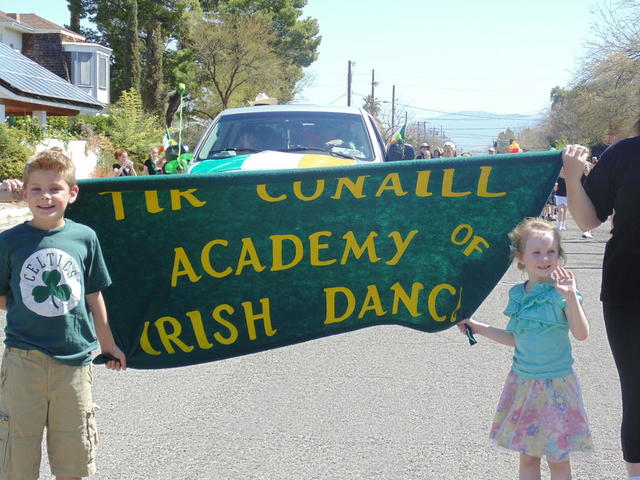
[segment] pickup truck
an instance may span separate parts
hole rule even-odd
[[[372,117],[363,108],[313,106],[309,105],[265,105],[252,107],[226,109],[220,113],[205,132],[195,149],[189,167],[189,173],[205,173],[236,170],[266,170],[288,168],[297,168],[381,162],[399,158],[396,150],[385,148],[385,141],[379,132]]]

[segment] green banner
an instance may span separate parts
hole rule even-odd
[[[219,360],[381,324],[396,324],[428,332],[441,331],[473,313],[498,282],[510,264],[507,233],[522,217],[539,215],[560,170],[561,152],[543,152],[309,169],[81,180],[79,200],[69,207],[68,216],[97,230],[114,284],[104,292],[112,328],[117,341],[133,368],[166,368]]]

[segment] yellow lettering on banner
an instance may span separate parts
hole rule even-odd
[[[453,192],[453,184],[455,169],[444,169],[443,172],[442,197],[461,197],[470,195],[471,193],[470,191],[460,192]]]
[[[400,197],[405,195],[409,192],[404,191],[401,184],[400,178],[398,173],[389,173],[384,179],[378,189],[375,195],[376,197],[380,197],[384,191],[389,190],[395,193],[395,196]]]
[[[466,224],[461,224],[456,227],[452,233],[451,238],[452,243],[459,245],[463,245],[469,241],[473,234],[473,229],[470,225]],[[464,238],[460,239],[458,234],[464,230],[466,232]]]
[[[409,297],[398,281],[390,287],[394,294],[392,310],[392,314],[395,315],[399,312],[399,303],[401,300],[403,304],[412,317],[417,317],[422,314],[418,311],[418,303],[420,291],[424,289],[424,285],[419,282],[413,282],[411,289],[411,296]]]
[[[174,350],[172,343],[176,345],[181,350],[186,353],[191,352],[195,347],[184,343],[179,337],[182,332],[182,325],[175,317],[165,316],[156,320],[154,324],[159,333],[160,339],[167,353],[173,354],[177,352]],[[165,327],[165,324],[170,324],[172,328],[172,332],[168,333]]]
[[[494,197],[498,197],[506,195],[506,192],[498,192],[492,193],[487,191],[489,181],[489,177],[493,167],[487,166],[481,166],[481,174],[478,182],[477,195],[480,197],[487,197],[491,198]]]
[[[259,184],[256,188],[256,192],[259,198],[267,202],[273,203],[282,201],[287,199],[287,195],[283,194],[276,197],[271,196],[268,192],[265,184]]]
[[[212,324],[203,320],[201,312],[197,310],[186,312],[187,319],[180,321],[172,316],[162,316],[153,323],[146,321],[139,342],[142,349],[146,354],[156,356],[164,353],[173,354],[181,352],[191,353],[196,347],[201,350],[209,350],[215,346],[214,340],[221,345],[231,345],[239,339],[239,329],[228,316],[234,315],[235,310],[231,305],[221,304],[212,309],[211,317],[219,329],[208,334]],[[270,302],[268,298],[261,298],[260,303],[261,311],[254,311],[254,307],[251,301],[241,302],[245,316],[244,320],[246,327],[246,337],[254,342],[258,337],[256,323],[262,320],[264,336],[271,337],[277,333],[277,329],[273,328],[270,313]],[[162,346],[160,350],[156,350],[151,344],[149,336],[149,329],[154,327]],[[189,345],[180,338],[184,335],[188,336],[192,332],[196,342],[196,346]]]
[[[194,188],[183,191],[175,189],[170,190],[171,208],[173,211],[182,209],[182,204],[181,199],[183,198],[190,204],[194,207],[198,208],[203,206],[208,202],[197,199],[193,193],[198,190]]]
[[[145,198],[145,202],[147,211],[152,214],[157,213],[164,211],[164,209],[159,205],[158,191],[144,191]]]
[[[301,239],[295,235],[273,235],[269,237],[272,243],[272,264],[271,271],[278,271],[290,269],[298,264],[303,259],[304,248]],[[292,243],[294,248],[294,255],[292,260],[286,264],[283,263],[283,244],[284,240]]]
[[[330,237],[333,233],[326,231],[321,231],[309,235],[310,261],[311,265],[316,266],[324,266],[332,264],[336,262],[336,259],[324,260],[320,260],[319,255],[321,250],[329,248],[329,245],[325,243],[320,243],[320,237]]]
[[[489,248],[490,244],[482,237],[478,236],[474,236],[474,237],[471,241],[463,251],[464,255],[468,256],[475,251],[481,252],[485,251],[478,245],[482,244],[484,247]]]
[[[254,314],[253,310],[253,306],[251,302],[242,302],[241,304],[244,309],[249,338],[256,341],[257,337],[255,322],[262,319],[264,323],[264,331],[266,335],[270,337],[276,334],[277,330],[272,328],[270,313],[270,303],[268,298],[261,298],[260,302],[262,306],[262,313]]]
[[[325,182],[322,178],[316,181],[316,188],[314,192],[311,196],[305,196],[302,192],[301,187],[302,181],[294,181],[293,187],[294,195],[299,199],[303,201],[312,201],[316,199],[323,193],[324,189]]]
[[[426,197],[434,195],[428,191],[428,188],[431,171],[418,171],[418,177],[416,183],[416,187],[415,192],[417,197]]]
[[[221,239],[214,239],[206,244],[203,248],[201,252],[201,263],[204,270],[207,274],[215,278],[223,278],[229,275],[233,272],[233,269],[229,266],[222,271],[218,271],[214,269],[211,260],[211,250],[214,246],[219,245],[224,247],[228,247],[228,241]]]
[[[326,308],[325,310],[326,314],[324,324],[338,323],[343,321],[350,316],[351,316],[355,309],[355,304],[356,302],[355,297],[352,291],[346,287],[333,287],[324,289],[325,295]],[[336,294],[343,294],[347,301],[347,307],[344,313],[340,316],[336,316],[335,302],[336,298]]]
[[[349,178],[345,177],[338,178],[338,182],[336,188],[335,194],[329,198],[336,199],[341,199],[343,187],[346,187],[351,193],[354,198],[364,198],[365,196],[363,193],[364,186],[364,182],[366,178],[370,177],[370,175],[358,176],[355,182]]]
[[[350,252],[353,252],[355,258],[358,259],[367,251],[370,263],[377,263],[381,258],[377,256],[375,246],[375,238],[379,235],[375,232],[370,232],[362,247],[358,245],[353,232],[349,231],[341,237],[346,241],[342,258],[340,262],[343,265],[347,263]]]
[[[112,201],[114,212],[114,220],[121,220],[125,219],[125,214],[122,195],[122,192],[100,192],[99,195],[106,195],[110,194],[112,197]]]
[[[428,306],[429,312],[433,319],[438,322],[442,322],[446,320],[447,315],[439,315],[439,314],[436,308],[436,303],[438,295],[444,290],[448,292],[452,295],[456,295],[456,290],[453,286],[449,284],[444,283],[438,285],[432,289],[429,295],[428,300]],[[458,310],[453,310],[455,311],[451,313],[454,313]]]
[[[174,249],[174,259],[171,277],[171,286],[176,288],[179,277],[186,275],[193,284],[198,281],[203,277],[196,273],[183,247],[178,247]]]
[[[150,355],[159,355],[162,353],[159,351],[154,349],[151,344],[149,339],[148,332],[149,327],[150,323],[149,321],[145,321],[142,334],[139,342],[141,347],[144,352]]]
[[[430,315],[435,322],[443,322],[449,319],[453,324],[457,319],[457,314],[461,308],[462,302],[462,287],[459,291],[451,285],[444,283],[436,285],[429,292],[425,291],[427,312],[420,312],[421,298],[424,298],[422,292],[425,288],[424,284],[417,282],[412,282],[410,295],[400,283],[396,282],[388,288],[393,294],[392,304],[384,305],[377,284],[368,285],[362,303],[348,287],[329,287],[324,289],[325,297],[325,325],[342,322],[350,318],[359,304],[360,308],[356,318],[362,319],[369,314],[379,317],[384,317],[389,312],[384,308],[391,306],[391,315],[399,315],[401,303],[412,318]],[[443,313],[438,311],[437,307],[438,299],[443,292],[457,297],[457,303],[451,312]],[[338,311],[338,304],[343,305],[343,311]]]
[[[206,331],[205,333],[202,317],[200,311],[191,311],[186,314],[189,319],[190,319],[192,328],[194,332],[198,346],[202,349],[209,349],[213,347],[213,344],[209,342],[206,336]]]
[[[224,336],[219,332],[214,332],[214,339],[219,343],[225,345],[232,345],[238,338],[238,328],[232,323],[221,315],[224,311],[231,316],[234,312],[234,308],[226,304],[217,306],[213,311],[211,316],[217,323],[226,328],[229,332],[228,336]]]
[[[452,233],[451,238],[452,243],[460,246],[468,243],[463,252],[465,256],[470,256],[475,251],[481,252],[485,251],[479,246],[482,245],[486,248],[490,248],[490,244],[482,237],[473,234],[473,228],[467,224],[462,224],[457,226]],[[461,240],[459,234],[464,230],[466,232]]]
[[[373,310],[377,316],[384,316],[387,312],[383,308],[378,289],[375,285],[367,285],[367,292],[361,309],[358,315],[358,319],[362,319],[367,312]]]
[[[418,230],[411,230],[404,241],[402,238],[402,235],[398,232],[391,232],[388,236],[393,239],[396,249],[396,253],[392,259],[385,262],[388,265],[396,265],[400,260],[406,251],[413,238],[418,232]]]
[[[253,241],[248,237],[242,238],[242,249],[239,258],[235,274],[240,276],[245,266],[252,266],[255,271],[260,272],[267,268],[261,264]]]
[[[461,309],[462,299],[462,292],[463,288],[461,286],[460,289],[458,298],[458,302],[451,314],[451,323],[455,323],[457,320],[457,314],[460,309]]]

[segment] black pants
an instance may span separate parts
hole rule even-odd
[[[628,306],[616,304],[604,303],[603,310],[609,344],[619,373],[622,395],[623,414],[621,432],[622,447],[624,460],[630,463],[640,463],[640,306]]]

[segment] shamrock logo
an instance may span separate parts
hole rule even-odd
[[[56,309],[60,306],[55,302],[56,297],[64,301],[68,301],[71,295],[71,287],[65,284],[59,285],[61,278],[61,273],[57,270],[43,272],[42,279],[46,286],[37,286],[33,288],[32,293],[34,300],[38,303],[44,303],[51,295],[53,304]]]

